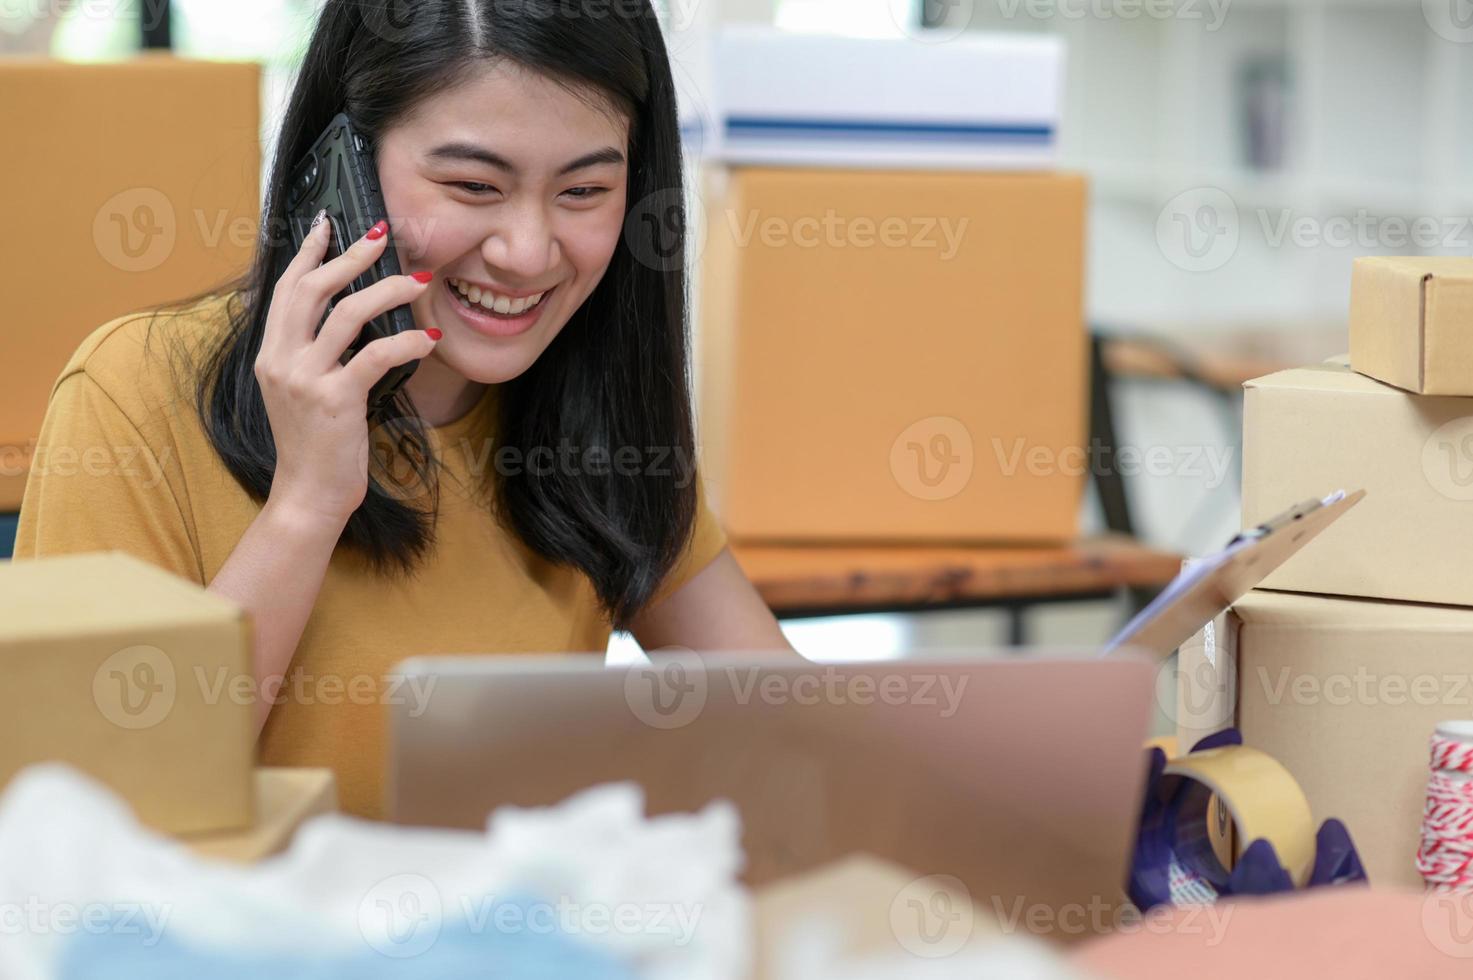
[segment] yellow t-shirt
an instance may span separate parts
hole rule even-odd
[[[434,546],[413,579],[378,578],[359,556],[340,547],[330,562],[322,588],[258,744],[261,765],[326,766],[335,770],[344,811],[373,818],[382,814],[386,703],[421,696],[392,680],[394,665],[408,656],[426,654],[605,651],[611,631],[584,573],[550,564],[531,552],[464,489],[472,466],[484,468],[497,387],[492,385],[475,411],[431,432],[444,464]],[[16,559],[117,548],[203,585],[212,580],[261,508],[234,480],[208,442],[194,407],[193,378],[172,369],[170,339],[195,344],[225,327],[225,298],[211,298],[178,314],[121,316],[96,329],[74,354],[53,387],[24,495],[15,544]],[[695,528],[686,553],[659,588],[657,599],[671,594],[712,560],[727,542],[696,478],[700,498]],[[144,349],[150,320],[153,337]]]

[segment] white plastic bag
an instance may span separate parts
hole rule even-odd
[[[738,980],[749,973],[749,897],[737,880],[741,865],[739,818],[730,803],[714,802],[698,814],[644,818],[642,790],[630,783],[595,787],[546,809],[503,809],[491,814],[486,833],[405,828],[338,815],[318,816],[300,828],[289,851],[255,866],[201,860],[181,844],[139,826],[124,802],[100,784],[68,767],[49,763],[20,773],[0,799],[0,975],[9,980],[76,980],[81,977],[152,978],[209,969],[211,980],[272,973],[274,979],[362,975],[449,978],[460,965],[501,963],[520,976],[565,975],[575,958],[582,974],[648,980]]]

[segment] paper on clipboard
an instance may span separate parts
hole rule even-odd
[[[1193,562],[1107,644],[1105,654],[1129,646],[1167,657],[1196,632],[1257,585],[1342,514],[1365,496],[1364,489],[1348,494],[1342,490],[1321,499],[1310,500],[1236,536],[1220,553]]]

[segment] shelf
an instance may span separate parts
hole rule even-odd
[[[1461,215],[1473,216],[1473,98],[1473,44],[1453,44],[1430,28],[1420,0],[1235,0],[1222,24],[1208,30],[1206,0],[1191,0],[1199,19],[1141,17],[1133,21],[1056,14],[1041,22],[1065,38],[1069,48],[1061,164],[1091,177],[1087,298],[1092,319],[1120,324],[1344,321],[1351,264],[1357,255],[1456,251],[1419,242],[1410,232],[1417,218],[1433,218],[1455,233]],[[1237,240],[1225,259],[1206,267],[1174,255],[1159,221],[1176,195],[1205,186],[1223,190],[1237,209]],[[1262,122],[1283,106],[1284,150],[1277,168],[1254,169],[1247,147],[1247,106],[1256,105]],[[1006,29],[1016,22],[978,12],[983,29]],[[1248,86],[1251,64],[1272,66],[1258,69],[1261,88]],[[1279,70],[1288,83],[1276,90],[1271,81]],[[1473,230],[1461,231],[1464,255]]]

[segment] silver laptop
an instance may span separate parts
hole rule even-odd
[[[605,668],[601,654],[414,658],[400,666],[428,697],[390,707],[388,815],[403,824],[481,829],[496,806],[550,806],[591,785],[630,779],[644,788],[648,813],[693,812],[715,799],[730,799],[742,814],[747,883],[754,887],[859,852],[887,859],[922,874],[959,878],[982,908],[1051,910],[1031,919],[1048,927],[1066,905],[1090,909],[1119,906],[1139,813],[1157,662],[1128,655],[1101,658],[1095,653],[986,657],[972,650],[969,656],[939,655],[869,663],[817,664],[785,654],[658,653],[654,664]]]

